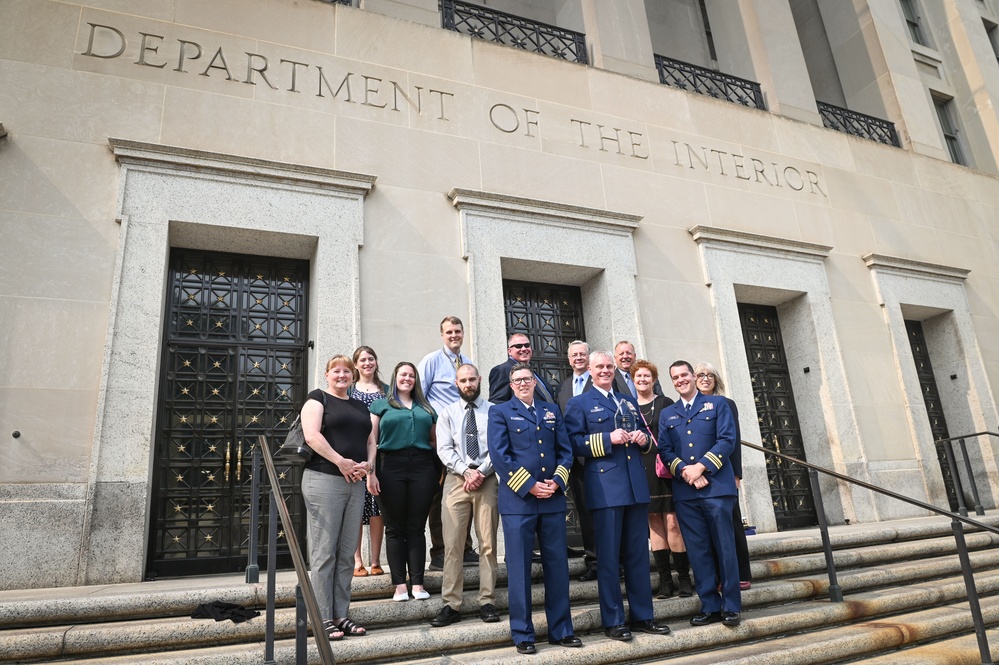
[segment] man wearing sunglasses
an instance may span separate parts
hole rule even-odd
[[[530,341],[525,334],[515,333],[508,339],[508,357],[507,361],[492,368],[489,374],[489,401],[495,404],[500,404],[508,401],[513,395],[509,381],[509,375],[512,368],[517,364],[529,364],[533,353]],[[554,400],[541,378],[535,374],[534,398],[551,404]]]

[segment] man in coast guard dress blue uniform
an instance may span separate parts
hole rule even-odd
[[[566,558],[565,492],[572,463],[572,451],[559,409],[555,404],[534,399],[536,379],[529,365],[518,363],[513,366],[508,375],[513,398],[490,409],[487,433],[491,459],[500,481],[498,506],[503,526],[508,577],[510,628],[518,653],[536,654],[531,601],[531,561],[534,538],[537,534],[541,549],[549,643],[578,648],[583,644],[574,634],[570,612],[568,562]]]
[[[691,619],[691,624],[697,626],[720,622],[728,626],[737,626],[740,622],[741,601],[738,563],[731,515],[738,495],[731,460],[732,453],[737,444],[735,422],[726,398],[719,396],[705,396],[697,390],[692,366],[687,361],[676,361],[670,368],[670,376],[681,399],[663,410],[660,416],[659,450],[661,458],[673,475],[673,496],[678,520],[696,580],[696,590],[701,602],[701,612]]]
[[[621,429],[614,416],[625,412],[637,426],[642,423],[637,404],[631,395],[615,392],[613,386],[616,369],[613,356],[604,350],[590,353],[589,370],[593,385],[590,390],[570,399],[567,406],[565,419],[574,454],[587,460],[584,468],[586,504],[592,515],[596,545],[598,589],[601,618],[606,634],[613,639],[625,641],[632,639],[632,630],[663,635],[670,633],[670,628],[653,622],[653,612],[648,541],[648,509],[650,497],[646,473],[641,454],[651,443],[645,431]],[[626,623],[619,577],[619,564],[624,566],[630,620]]]

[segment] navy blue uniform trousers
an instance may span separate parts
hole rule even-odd
[[[721,496],[695,499],[675,502],[676,513],[695,577],[696,590],[701,602],[703,612],[741,612],[741,600],[738,563],[733,534],[732,519],[736,496]],[[719,570],[723,573],[720,580],[717,579]],[[717,587],[720,582],[722,586],[720,595]]]

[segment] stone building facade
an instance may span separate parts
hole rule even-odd
[[[1,0],[0,11],[0,317],[6,333],[0,356],[0,588],[16,588],[137,581],[151,574],[187,574],[237,568],[246,536],[245,471],[257,434],[279,436],[330,356],[367,343],[379,352],[384,373],[400,360],[417,360],[438,344],[437,322],[450,313],[466,321],[466,350],[484,370],[502,361],[508,331],[530,332],[546,379],[558,379],[567,341],[582,336],[598,349],[624,338],[664,370],[676,357],[718,365],[740,409],[743,438],[939,505],[954,498],[935,440],[999,427],[994,395],[999,385],[999,113],[997,0],[494,0],[473,5],[448,0],[216,0]],[[763,531],[806,526],[815,514],[801,476],[746,450],[743,513]],[[830,520],[875,521],[918,514],[863,490],[821,481]],[[999,440],[984,436],[967,442],[984,505],[995,506]]]

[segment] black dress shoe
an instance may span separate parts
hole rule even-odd
[[[584,556],[585,552],[584,550],[567,546],[567,558],[579,558]]]
[[[533,641],[524,641],[516,645],[516,649],[518,653],[528,655],[536,654],[537,650]]]
[[[739,612],[723,612],[722,615],[721,621],[723,625],[732,627],[737,626],[741,623],[741,617]]]
[[[444,605],[436,616],[431,620],[430,624],[434,627],[444,627],[460,621],[461,620],[461,616],[459,612],[453,609],[448,605]]]
[[[583,582],[593,581],[597,580],[598,576],[596,566],[592,567],[588,567],[584,573],[578,578],[578,581]]]
[[[532,552],[532,557],[531,559],[532,563],[542,563],[542,558],[540,553],[538,552]]]
[[[558,640],[554,640],[550,638],[548,640],[550,644],[566,647],[582,647],[583,645],[582,641],[577,636],[570,635]]]
[[[651,620],[631,622],[628,626],[631,631],[638,632],[661,635],[665,635],[670,634],[671,631],[669,627],[665,625],[660,625]]]
[[[431,560],[428,569],[432,571],[443,571],[444,561],[444,556],[442,555],[431,557]]]
[[[482,621],[488,623],[499,622],[500,618],[497,611],[493,605],[488,603],[480,607],[480,617]]]
[[[722,621],[722,616],[720,612],[700,612],[690,619],[690,624],[693,626],[703,626]]]
[[[628,628],[624,624],[605,628],[605,634],[611,639],[623,641],[629,641],[634,637]]]

